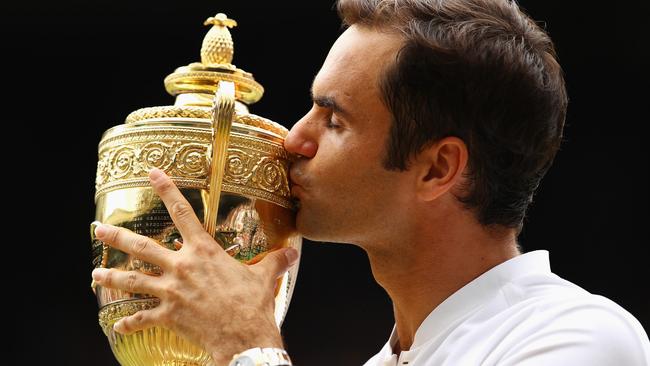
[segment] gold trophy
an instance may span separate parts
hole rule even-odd
[[[264,90],[251,74],[232,65],[233,44],[229,29],[237,24],[221,13],[206,20],[204,25],[213,25],[201,44],[201,63],[192,63],[177,69],[163,81],[167,91],[176,98],[174,105],[139,109],[128,115],[125,122],[106,131],[99,144],[96,184],[96,220],[125,228],[150,237],[171,250],[176,250],[180,236],[162,202],[152,189],[148,180],[148,172],[155,167],[163,170],[171,177],[203,221],[206,230],[213,235],[226,251],[239,261],[250,264],[259,261],[267,252],[284,247],[292,247],[300,251],[302,238],[295,230],[295,215],[290,197],[288,177],[289,157],[282,145],[288,131],[279,124],[249,113],[247,106],[259,100]],[[211,365],[211,358],[204,350],[162,327],[153,327],[127,336],[114,332],[112,326],[118,319],[158,305],[159,299],[146,294],[131,293],[92,285],[99,303],[99,322],[109,341],[112,351],[121,365],[173,366]],[[110,247],[95,238],[91,227],[93,264],[97,267],[137,270],[154,275],[161,274],[160,268]],[[288,309],[298,270],[297,264],[278,280],[275,301],[275,318],[279,328]]]

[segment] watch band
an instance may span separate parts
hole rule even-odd
[[[274,348],[252,348],[235,355],[229,365],[230,366],[292,366],[290,358],[286,351],[284,349]]]

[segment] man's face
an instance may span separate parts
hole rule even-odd
[[[396,36],[353,25],[343,33],[332,47],[312,86],[313,105],[310,111],[294,125],[286,139],[285,146],[289,152],[304,156],[291,167],[292,193],[300,202],[300,209],[297,216],[297,228],[304,236],[313,240],[354,243],[360,244],[386,234],[399,220],[398,213],[405,205],[409,174],[385,170],[382,165],[391,119],[389,111],[382,102],[379,81],[386,66],[393,63],[401,43],[400,39]]]

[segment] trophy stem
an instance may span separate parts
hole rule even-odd
[[[219,203],[226,159],[228,154],[227,150],[230,132],[235,109],[235,86],[233,82],[227,81],[220,81],[216,91],[212,116],[213,130],[212,155],[212,160],[210,172],[209,189],[209,197],[204,216],[204,225],[208,233],[213,237],[215,236]]]

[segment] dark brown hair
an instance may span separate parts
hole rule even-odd
[[[356,24],[390,32],[399,32],[405,41],[393,63],[389,62],[380,85],[385,103],[393,116],[384,165],[389,170],[407,170],[410,159],[434,142],[449,135],[459,137],[467,144],[469,152],[468,183],[458,197],[468,208],[474,209],[480,224],[520,228],[528,206],[541,179],[549,168],[560,145],[566,112],[567,98],[562,71],[557,61],[553,45],[547,34],[518,8],[513,0],[338,0],[338,12],[345,26]]]

